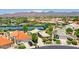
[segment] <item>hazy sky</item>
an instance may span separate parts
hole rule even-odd
[[[31,11],[38,12],[45,12],[49,11],[60,12],[79,12],[79,9],[0,9],[0,14],[5,14],[10,13],[23,12],[33,12]]]

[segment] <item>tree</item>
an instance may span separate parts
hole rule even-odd
[[[67,24],[68,24],[68,17],[66,16],[61,16],[62,20]]]
[[[53,27],[51,26],[49,26],[46,31],[49,35],[51,35],[53,30]]]
[[[72,43],[73,45],[77,45],[77,41],[75,40],[73,40]]]
[[[67,28],[66,31],[68,34],[72,33],[73,31],[73,29],[71,28]]]
[[[32,40],[34,43],[38,43],[38,38],[37,34],[33,33],[35,34],[32,34]]]
[[[18,24],[27,22],[27,17],[20,17],[15,19],[17,20],[16,23]]]
[[[79,30],[78,28],[75,32],[75,34],[79,42]]]
[[[28,26],[24,25],[23,28],[24,31],[27,31],[28,30]]]
[[[75,32],[75,34],[79,39],[79,30],[78,28]]]
[[[78,16],[73,16],[72,19],[73,17],[73,21],[78,21]]]

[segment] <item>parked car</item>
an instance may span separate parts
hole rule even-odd
[[[32,42],[28,42],[28,43],[31,47],[33,44]]]

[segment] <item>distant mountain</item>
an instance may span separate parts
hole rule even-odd
[[[57,12],[49,11],[47,12],[19,12],[11,14],[6,14],[0,15],[0,17],[18,17],[31,16],[79,16],[79,12]]]

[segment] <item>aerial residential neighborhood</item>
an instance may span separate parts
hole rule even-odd
[[[39,12],[41,13],[35,12],[22,12],[22,11],[19,13],[9,14],[10,13],[6,14],[0,14],[0,49],[52,49],[50,48],[55,49],[79,49],[79,11],[77,14],[74,12],[73,12],[69,14],[68,12],[68,14],[65,12],[61,12],[57,14],[57,11],[55,15],[55,12]]]

